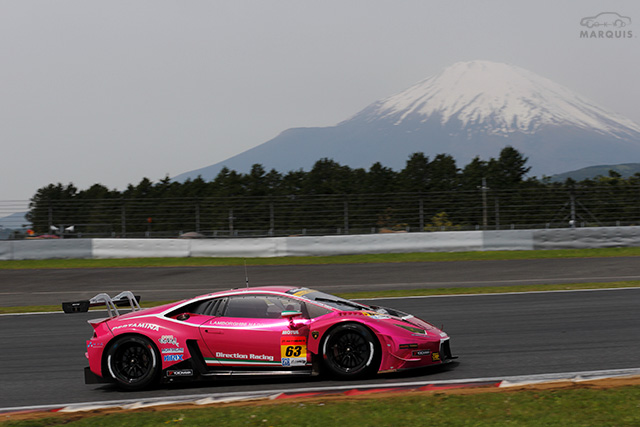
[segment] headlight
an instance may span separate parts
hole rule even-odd
[[[397,324],[393,324],[398,327],[406,330],[414,334],[416,334],[427,335],[427,334],[426,330],[412,326]]]

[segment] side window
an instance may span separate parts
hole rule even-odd
[[[323,307],[310,303],[306,303],[307,312],[309,318],[316,318],[326,314],[330,313],[331,311]]]
[[[172,317],[179,314],[184,313],[197,314],[213,316],[219,316],[228,298],[213,298],[210,299],[198,301],[182,307],[171,312],[167,314],[168,317]]]
[[[224,313],[224,317],[253,318],[276,319],[281,318],[282,311],[301,311],[305,316],[306,312],[304,305],[300,302],[294,299],[269,295],[245,295],[230,297],[227,304]]]

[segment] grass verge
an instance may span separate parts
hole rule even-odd
[[[575,290],[618,288],[631,288],[640,287],[640,281],[622,281],[618,282],[587,283],[528,285],[506,286],[482,287],[441,288],[429,289],[403,289],[341,293],[337,293],[334,295],[349,299],[388,298],[419,296],[489,294],[515,292],[529,292]],[[43,312],[61,311],[61,305],[46,305],[40,306],[0,307],[0,314]],[[149,301],[141,303],[142,308],[147,308],[169,303],[174,301]],[[91,309],[98,311],[99,309]]]
[[[424,253],[378,254],[331,256],[282,257],[268,258],[142,258],[120,259],[69,259],[47,260],[10,260],[0,261],[0,269],[55,269],[78,268],[157,267],[168,267],[233,266],[242,265],[246,262],[248,266],[269,265],[309,265],[332,264],[377,263],[423,262],[502,260],[531,259],[574,258],[616,257],[640,256],[640,247],[630,247],[627,248],[581,249],[525,251],[450,252]]]
[[[512,425],[516,426],[565,425],[595,426],[612,425],[640,425],[640,415],[637,404],[640,399],[640,386],[627,386],[600,390],[581,388],[468,394],[436,393],[410,393],[398,395],[373,396],[366,398],[351,398],[308,400],[283,403],[266,403],[220,406],[196,409],[181,408],[177,410],[151,410],[121,413],[94,413],[59,415],[47,418],[5,423],[13,427],[66,425],[71,426],[149,426],[166,425],[199,426],[310,426],[317,427],[343,425],[386,426],[468,426],[495,426]]]

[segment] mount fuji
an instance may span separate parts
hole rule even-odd
[[[376,162],[397,170],[401,170],[412,153],[422,152],[429,156],[443,153],[452,155],[460,168],[477,156],[484,160],[498,156],[501,149],[509,144],[528,157],[532,175],[549,175],[600,164],[640,162],[640,125],[576,94],[567,88],[527,70],[516,66],[488,61],[470,61],[457,63],[399,93],[375,102],[345,121],[331,127],[293,128],[260,145],[214,165],[184,173],[174,178],[179,181],[200,176],[207,181],[213,179],[223,167],[245,173],[257,162],[268,170],[273,168],[281,172],[310,168],[320,158],[330,158],[344,165],[367,168]]]

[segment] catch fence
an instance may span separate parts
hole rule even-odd
[[[52,200],[32,204],[29,211],[30,227],[37,234],[50,234],[62,237],[148,237],[153,238],[187,236],[208,238],[307,235],[362,234],[392,232],[522,229],[640,225],[640,186],[605,186],[584,189],[544,188],[513,190],[495,190],[480,188],[476,191],[330,195],[299,195],[256,197],[132,199]]]

